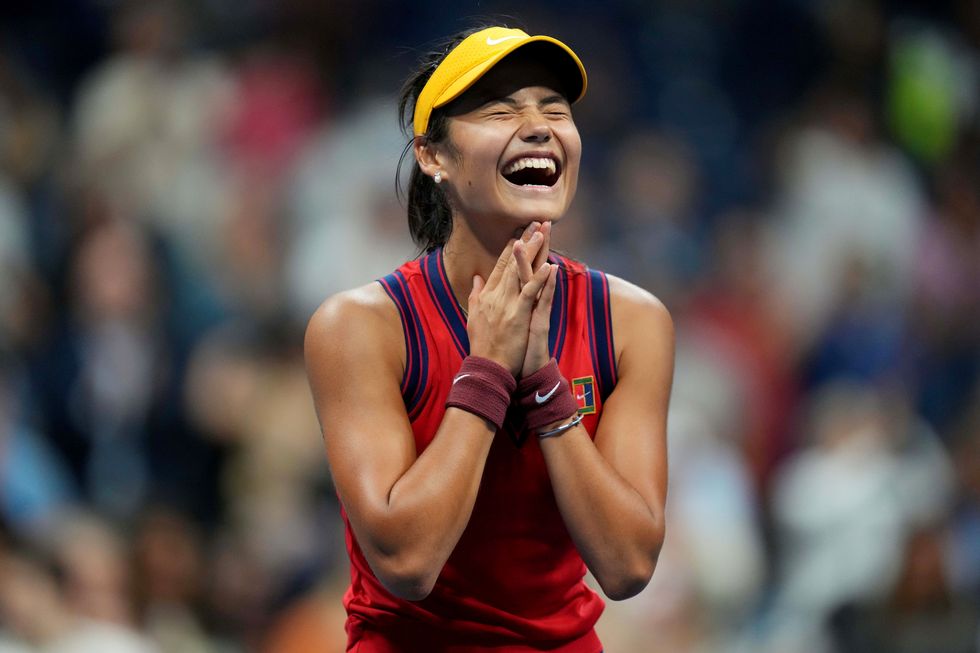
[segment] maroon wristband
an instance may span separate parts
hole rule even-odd
[[[447,408],[456,407],[486,419],[500,429],[504,421],[511,398],[517,384],[513,375],[501,365],[488,359],[469,355],[463,362],[455,377],[445,404]]]
[[[562,375],[558,367],[557,361],[553,358],[547,365],[519,381],[515,395],[515,401],[524,414],[524,429],[535,431],[546,425],[565,419],[577,413],[578,407],[567,380]]]

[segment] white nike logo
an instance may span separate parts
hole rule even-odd
[[[542,404],[548,401],[556,391],[560,385],[560,380],[545,396],[541,396],[539,392],[535,392],[535,400],[538,405]]]
[[[520,38],[520,36],[514,35],[507,36],[496,39],[492,39],[489,37],[487,37],[486,42],[487,45],[492,46],[496,45],[504,41],[513,39]]]
[[[585,399],[585,395],[583,394],[576,394],[576,399],[579,400],[583,400]]]
[[[464,378],[471,376],[471,374],[463,374],[454,378],[454,379],[452,383],[454,386],[456,383]]]

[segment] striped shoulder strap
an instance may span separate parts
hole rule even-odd
[[[604,402],[615,386],[617,375],[611,316],[608,280],[605,274],[596,270],[588,269],[587,274],[589,303],[588,308],[588,323],[590,350],[594,369],[596,370],[599,395]]]
[[[399,312],[405,341],[406,357],[405,368],[401,385],[401,392],[410,419],[414,419],[422,397],[428,375],[428,348],[418,311],[405,278],[399,269],[378,281],[395,304]]]

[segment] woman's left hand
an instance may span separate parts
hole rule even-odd
[[[550,274],[536,301],[532,314],[529,327],[529,338],[520,376],[525,377],[535,372],[550,361],[550,353],[548,345],[552,302],[556,285],[557,273],[557,266],[547,262],[549,251],[551,226],[551,222],[544,222],[539,229],[545,240],[533,260],[529,260],[524,247],[519,244],[514,248],[514,255],[516,259],[520,281],[522,286],[528,282],[541,265],[550,266]],[[532,234],[526,234],[528,239]]]

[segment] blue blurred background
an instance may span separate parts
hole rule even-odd
[[[328,294],[376,279],[415,254],[394,189],[395,164],[407,139],[398,129],[394,95],[419,56],[439,38],[495,16],[571,43],[590,70],[590,92],[574,111],[586,147],[576,203],[555,234],[562,250],[650,289],[672,310],[678,334],[676,377],[669,422],[671,470],[667,541],[652,585],[635,599],[609,605],[599,625],[608,652],[952,653],[978,651],[980,576],[980,3],[847,0],[546,1],[393,3],[376,0],[39,0],[3,4],[0,16],[0,652],[328,653],[344,650],[342,594],[347,582],[343,533],[302,366],[302,331],[311,312]]]

